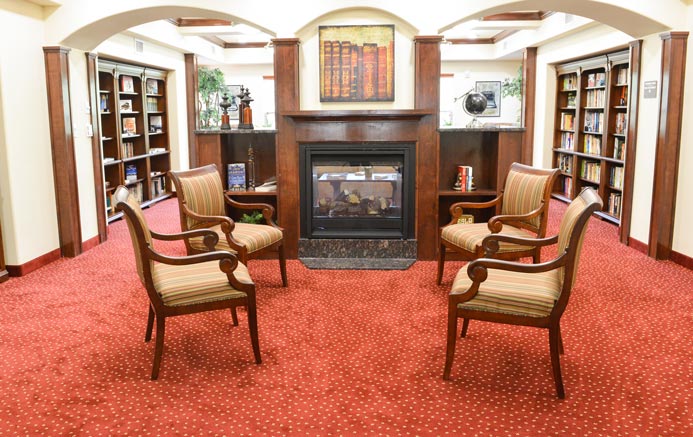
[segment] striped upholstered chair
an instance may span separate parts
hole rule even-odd
[[[202,229],[173,234],[161,234],[150,230],[138,203],[124,186],[119,186],[114,193],[116,209],[123,212],[128,225],[134,249],[138,275],[147,292],[150,303],[145,342],[151,341],[154,319],[157,323],[154,361],[151,379],[157,379],[163,352],[165,321],[167,317],[221,309],[230,309],[234,326],[238,326],[237,306],[246,307],[252,347],[256,363],[261,364],[256,311],[255,286],[245,265],[239,262],[236,256],[226,251],[211,251],[218,240],[218,235],[213,231]],[[167,256],[156,251],[152,243],[153,239],[172,241],[197,237],[211,250],[207,253],[181,257]]]
[[[466,337],[470,319],[536,327],[548,329],[551,361],[556,390],[559,398],[564,398],[565,394],[562,379],[559,355],[563,353],[563,345],[560,328],[560,319],[566,308],[576,277],[581,250],[588,221],[593,212],[601,209],[602,201],[593,188],[586,188],[574,199],[565,212],[557,235],[548,238],[532,239],[500,234],[488,235],[482,243],[490,254],[502,244],[510,243],[541,247],[557,243],[557,258],[537,265],[486,258],[478,259],[468,264],[458,272],[449,295],[448,314],[447,349],[444,378],[449,380],[457,336],[457,320],[462,317],[463,323],[460,337]]]
[[[458,202],[450,206],[451,221],[440,229],[440,246],[438,254],[437,285],[441,284],[446,256],[449,251],[455,253],[463,260],[470,261],[484,256],[481,241],[490,233],[501,233],[521,237],[531,236],[541,238],[545,236],[548,219],[548,207],[552,188],[559,171],[558,169],[539,169],[513,162],[506,178],[505,187],[495,199],[484,203],[468,202]],[[540,248],[521,245],[502,243],[495,256],[500,259],[512,260],[532,256],[535,263],[540,261]],[[487,209],[495,208],[497,214],[486,223],[457,223],[466,209]]]
[[[283,287],[288,285],[283,239],[283,231],[273,220],[275,210],[273,206],[263,203],[240,203],[224,194],[221,178],[215,164],[183,171],[170,171],[169,174],[176,188],[179,205],[181,228],[187,230],[206,228],[212,229],[220,235],[216,250],[226,250],[236,254],[242,263],[247,263],[249,259],[256,258],[267,251],[277,251]],[[260,210],[267,224],[252,224],[236,222],[227,216],[226,209],[227,204],[230,208],[247,211]],[[204,252],[206,249],[201,238],[186,240],[186,247],[189,254]]]

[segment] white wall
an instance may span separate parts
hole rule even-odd
[[[48,114],[45,71],[43,54],[44,36],[43,12],[40,7],[23,2],[0,0],[0,65],[0,177],[0,213],[6,262],[10,265],[21,265],[58,248],[59,244]]]
[[[253,114],[253,124],[256,129],[267,128],[272,128],[276,125],[274,116],[275,106],[274,79],[264,79],[263,76],[273,77],[274,71],[272,62],[268,64],[242,65],[209,65],[208,68],[219,68],[224,74],[227,85],[242,85],[250,90],[250,97],[255,100],[250,104]],[[231,120],[232,127],[238,120]],[[265,124],[266,116],[270,125]]]
[[[442,63],[441,74],[453,74],[453,77],[441,77],[441,100],[440,106],[441,114],[441,124],[442,126],[447,115],[452,112],[453,127],[465,127],[473,118],[465,112],[462,107],[463,98],[456,101],[453,100],[474,88],[477,81],[497,81],[502,83],[505,79],[516,78],[518,70],[522,66],[521,61],[503,61],[465,62],[447,61]],[[478,120],[482,123],[520,123],[521,100],[513,97],[501,97],[500,102],[500,117],[479,117]]]

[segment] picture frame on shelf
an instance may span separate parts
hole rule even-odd
[[[227,175],[228,191],[246,191],[246,163],[232,163],[227,165]]]
[[[157,95],[159,94],[158,85],[158,81],[155,79],[148,78],[146,81],[146,93],[148,94]]]
[[[125,117],[122,119],[122,123],[123,135],[125,136],[136,135],[136,118],[134,117]]]
[[[121,99],[119,103],[121,112],[131,112],[133,111],[132,100],[128,99]]]
[[[501,114],[501,81],[476,81],[475,86],[475,91],[485,96],[487,101],[487,106],[483,113],[479,114],[478,117],[499,117]]]
[[[231,104],[227,111],[229,116],[229,119],[234,120],[239,120],[239,114],[240,98],[237,96],[240,94],[242,85],[227,85],[228,91],[228,97]]]
[[[319,56],[320,102],[356,102],[379,101],[394,101],[394,39],[394,25],[334,25],[329,26],[319,26]]]
[[[120,91],[124,93],[133,93],[135,92],[134,81],[133,76],[121,75],[120,78],[120,83],[121,87]]]

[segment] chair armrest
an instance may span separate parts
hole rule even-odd
[[[534,218],[538,216],[544,212],[546,204],[542,201],[540,207],[526,214],[520,215],[498,215],[493,217],[489,220],[488,225],[489,230],[493,233],[501,232],[503,224],[511,224],[514,222],[525,222]]]
[[[465,208],[468,209],[483,209],[497,206],[502,200],[503,195],[502,192],[499,196],[492,200],[485,202],[457,202],[451,205],[449,209],[450,214],[452,218],[448,225],[456,224],[458,219],[463,213]]]
[[[260,210],[267,224],[280,229],[278,225],[274,221],[275,209],[271,204],[256,202],[258,203],[249,203],[239,202],[230,197],[228,194],[224,194],[224,199],[227,204],[232,207],[244,210]]]
[[[226,273],[230,283],[235,288],[246,292],[253,291],[248,288],[254,289],[254,283],[241,282],[233,275],[233,271],[237,268],[239,262],[237,257],[233,254],[227,251],[216,251],[184,256],[169,256],[158,253],[150,247],[148,247],[148,255],[150,259],[159,262],[170,265],[191,265],[211,261],[219,260],[220,271]]]
[[[223,232],[228,235],[232,232],[235,226],[234,222],[231,218],[224,216],[211,216],[199,215],[187,208],[187,205],[182,205],[183,212],[186,216],[203,223],[216,224],[220,224]]]
[[[206,246],[212,251],[218,242],[219,237],[217,233],[208,229],[198,229],[181,232],[182,233],[165,234],[149,230],[153,238],[164,241],[174,241],[197,237],[203,237],[203,240]]]
[[[520,237],[503,234],[491,234],[486,236],[482,241],[481,245],[485,253],[484,257],[489,258],[493,256],[499,249],[499,243],[504,242],[526,246],[541,247],[557,244],[558,238],[557,234],[551,237],[542,238]]]

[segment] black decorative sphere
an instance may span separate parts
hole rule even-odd
[[[470,92],[465,98],[463,103],[463,107],[464,111],[470,115],[475,116],[483,113],[487,106],[487,101],[486,97],[482,94],[477,92]]]

